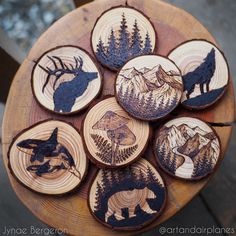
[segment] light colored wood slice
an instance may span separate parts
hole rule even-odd
[[[51,111],[62,114],[69,114],[77,112],[87,107],[100,91],[101,87],[101,75],[98,68],[89,54],[79,47],[73,46],[61,46],[49,50],[42,55],[35,64],[32,74],[32,86],[35,97],[42,106]]]
[[[164,182],[155,168],[145,159],[142,158],[130,166],[119,170],[100,170],[91,186],[88,200],[90,209],[95,218],[100,222],[108,227],[119,230],[136,230],[141,228],[155,220],[163,211],[166,201],[166,196],[167,194]]]
[[[90,109],[85,118],[83,125],[83,136],[87,149],[91,156],[90,159],[97,165],[101,167],[107,167],[114,168],[127,165],[136,160],[144,151],[147,145],[150,133],[149,124],[133,119],[119,106],[114,97],[110,97],[99,102]]]
[[[112,8],[107,11],[103,12],[95,24],[93,31],[92,30],[91,42],[94,53],[100,63],[112,70],[117,70],[125,64],[130,58],[140,55],[153,53],[156,45],[156,33],[154,28],[152,24],[146,16],[141,12],[131,7],[125,6],[127,7],[121,6]]]
[[[162,126],[157,133],[154,148],[154,152],[158,162],[163,169],[170,174],[180,178],[193,180],[196,179],[200,179],[213,172],[219,158],[221,150],[220,145],[220,141],[214,129],[204,122],[196,118],[182,117],[171,120]]]
[[[182,72],[184,88],[184,93],[181,102],[185,107],[195,109],[202,109],[210,106],[219,100],[225,92],[229,82],[229,70],[228,65],[223,53],[213,44],[205,40],[192,40],[182,44],[172,51],[170,53],[168,57],[175,62]]]
[[[3,158],[6,168],[8,164],[7,153],[13,137],[20,131],[39,121],[47,119],[51,117],[63,119],[74,124],[77,129],[81,129],[81,123],[85,114],[79,113],[75,116],[60,116],[56,114],[49,113],[38,104],[33,97],[30,82],[30,77],[34,63],[41,55],[43,51],[48,50],[59,45],[69,44],[74,45],[78,44],[87,51],[92,52],[91,46],[89,38],[93,27],[98,17],[106,10],[114,6],[123,5],[125,6],[126,0],[98,0],[75,10],[71,12],[52,25],[38,40],[28,54],[27,59],[23,62],[14,79],[12,85],[5,110],[2,129],[3,133],[2,141],[3,147]],[[55,197],[34,193],[23,186],[15,179],[7,167],[7,172],[13,189],[24,205],[36,216],[45,223],[55,228],[66,229],[66,234],[73,235],[80,235],[83,231],[83,235],[106,236],[120,235],[121,233],[116,231],[112,231],[95,220],[90,213],[87,201],[88,189],[96,171],[95,165],[91,165],[88,174],[83,183],[79,188],[77,194],[72,194],[61,197]],[[127,0],[128,4],[140,10],[149,16],[155,27],[158,32],[158,49],[154,52],[166,56],[170,50],[174,48],[181,43],[187,40],[199,38],[203,38],[216,43],[213,37],[202,24],[189,14],[183,10],[158,0]],[[182,209],[208,182],[212,175],[196,182],[179,180],[171,176],[160,170],[161,174],[165,180],[168,189],[167,204],[165,210],[161,216],[146,227],[138,231],[132,232],[122,232],[122,235],[136,235],[155,227],[168,219]],[[232,122],[234,119],[234,93],[232,80],[230,78],[229,89],[216,105],[204,110],[194,111],[178,108],[179,114],[187,114],[184,116],[196,116],[201,118],[210,122]],[[109,70],[104,69],[104,80],[102,91],[102,95],[109,95],[114,94],[114,82],[117,75]],[[221,162],[227,149],[230,138],[232,126],[215,128],[220,138],[222,146],[222,154],[219,159],[219,163]],[[157,168],[157,164],[152,151],[152,146],[149,144],[144,156]]]
[[[151,120],[149,121],[157,120],[164,117],[176,108],[180,101],[182,94],[183,88],[181,74],[179,70],[174,63],[165,57],[154,55],[144,55],[134,58],[125,64],[120,71],[116,79],[115,90],[117,100],[122,107],[131,115],[136,118],[143,120]]]
[[[9,167],[15,177],[25,186],[37,192],[48,194],[61,194],[69,192],[79,185],[86,174],[87,166],[87,161],[83,146],[81,137],[74,127],[67,123],[55,120],[48,120],[50,121],[41,122],[30,127],[18,134],[14,139],[9,150]]]

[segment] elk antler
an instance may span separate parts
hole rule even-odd
[[[66,73],[69,74],[75,74],[77,71],[82,70],[83,62],[82,58],[80,57],[78,58],[74,57],[75,62],[75,66],[69,63],[69,64],[71,68],[61,60],[61,58],[57,56],[51,56],[53,57],[47,56],[52,62],[55,68],[53,69],[52,69],[48,67],[45,68],[39,64],[38,66],[47,73],[46,81],[45,82],[43,86],[42,91],[44,93],[45,88],[47,85],[49,81],[51,76],[55,76],[56,78],[53,85],[53,89],[55,89],[56,83],[61,76]],[[56,62],[56,60],[59,62],[60,66],[60,69],[58,66]]]

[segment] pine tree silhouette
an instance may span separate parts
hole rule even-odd
[[[151,169],[149,165],[147,168],[147,182],[155,182],[157,180],[155,175]]]
[[[147,181],[146,180],[144,174],[140,168],[139,170],[139,174],[138,181],[143,182]]]
[[[135,22],[133,26],[132,38],[132,42],[130,52],[132,56],[136,56],[141,54],[142,46],[142,38],[140,34],[140,31],[138,27],[137,21],[135,18]]]
[[[212,165],[213,167],[212,160],[208,160],[207,156],[204,156],[202,160],[199,160],[195,163],[194,168],[193,175],[191,176],[196,177],[203,176],[211,172],[212,170]]]
[[[152,47],[150,37],[148,32],[147,31],[146,35],[144,47],[143,52],[144,54],[148,54],[152,52]]]
[[[159,113],[160,112],[162,112],[164,108],[164,98],[163,96],[158,106]]]
[[[145,96],[143,95],[141,95],[141,98],[138,102],[138,110],[141,111],[142,111],[145,103]]]
[[[101,209],[101,203],[103,196],[103,189],[99,183],[97,182],[95,197],[95,210],[97,211]]]
[[[151,106],[150,106],[153,102],[153,91],[150,91],[145,103],[145,108],[146,112],[148,112],[152,113]]]
[[[118,181],[116,175],[114,171],[111,171],[110,173],[111,177],[110,181],[111,185],[117,184]]]
[[[112,62],[116,60],[117,49],[116,44],[116,40],[113,29],[111,29],[110,38],[109,36],[108,43],[108,58],[107,58],[109,62],[110,63],[114,63]]]
[[[108,171],[104,169],[103,171],[102,169],[102,177],[101,181],[104,191],[105,192],[109,190],[110,184]]]
[[[176,169],[176,165],[177,159],[176,160],[176,155],[175,152],[170,162],[170,169],[172,173],[175,173]]]
[[[125,15],[123,12],[119,33],[119,49],[120,63],[121,65],[128,59],[129,55],[129,33],[127,29],[127,22],[125,16]]]
[[[100,38],[97,46],[96,56],[102,63],[107,65],[113,68],[118,69],[129,59],[132,57],[143,54],[149,54],[152,50],[151,42],[150,37],[147,31],[144,48],[143,46],[143,42],[138,25],[137,20],[135,20],[133,25],[132,34],[129,33],[126,18],[123,12],[118,34],[119,34],[117,38],[113,29],[111,29],[110,35],[108,39],[108,44],[104,46],[104,42]]]
[[[165,160],[166,158],[166,149],[165,145],[162,145],[159,156],[160,156],[161,160]]]
[[[174,100],[171,100],[170,106],[171,108],[177,104],[178,100],[178,93],[176,93],[173,99]]]
[[[123,96],[123,103],[125,104],[129,104],[129,102],[131,99],[131,95],[129,87],[127,87]]]
[[[96,57],[97,55],[98,60],[103,61],[101,62],[106,63],[107,59],[106,50],[103,42],[101,38],[100,37],[99,42],[97,46]]]
[[[121,84],[119,88],[118,95],[119,98],[122,99],[123,99],[123,84]]]

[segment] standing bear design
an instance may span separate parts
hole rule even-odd
[[[149,199],[154,199],[157,197],[156,196],[153,191],[152,191],[146,187],[142,189],[137,189],[125,191],[118,192],[114,194],[109,198],[108,203],[108,210],[105,215],[105,221],[107,222],[109,217],[114,214],[114,215],[117,220],[122,220],[126,218],[122,216],[122,209],[124,208],[128,208],[129,216],[129,218],[134,217],[136,216],[135,211],[136,207],[139,205],[142,210],[149,214],[152,214],[158,212],[153,210],[149,207],[149,206],[146,200]],[[122,199],[122,201],[117,201],[118,199]]]

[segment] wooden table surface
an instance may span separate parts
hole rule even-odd
[[[80,130],[81,126],[81,122],[84,117],[83,113],[68,117],[64,117],[52,114],[44,110],[38,105],[33,97],[30,84],[31,73],[34,63],[44,51],[56,46],[68,44],[77,45],[84,48],[91,53],[90,40],[90,33],[97,18],[103,11],[113,6],[124,5],[126,1],[122,0],[98,0],[75,10],[65,16],[51,26],[40,38],[34,46],[16,74],[9,95],[4,116],[3,125],[3,136],[2,140],[4,161],[13,189],[21,200],[39,219],[53,227],[58,228],[65,229],[67,234],[80,235],[130,235],[138,232],[121,233],[112,231],[97,222],[90,214],[87,205],[87,195],[88,187],[95,173],[96,169],[92,164],[89,168],[89,173],[85,181],[82,185],[75,193],[61,197],[46,196],[34,193],[19,184],[11,174],[8,169],[7,151],[12,138],[23,129],[39,121],[52,117],[63,119],[71,122]],[[182,10],[163,2],[156,0],[143,1],[141,0],[128,0],[128,4],[142,11],[149,16],[157,31],[158,35],[158,48],[156,53],[163,55],[167,55],[170,50],[180,43],[186,40],[198,38],[206,39],[216,44],[214,39],[208,31],[194,18],[189,14]],[[169,218],[189,202],[207,183],[210,177],[200,181],[190,182],[175,179],[165,174],[160,170],[161,173],[166,182],[168,189],[168,199],[166,208],[162,216],[150,225],[141,231],[145,231],[156,226]],[[214,106],[204,111],[192,112],[179,108],[174,115],[185,115],[199,117],[208,122],[221,123],[230,122],[234,120],[234,94],[231,79],[228,90],[221,100]],[[103,68],[102,68],[104,75],[104,84],[101,96],[114,94],[114,84],[115,74]],[[215,127],[221,140],[222,148],[222,159],[227,148],[232,129],[232,126]],[[144,156],[148,159],[159,169],[154,160],[149,146]],[[157,125],[152,125],[154,130]]]

